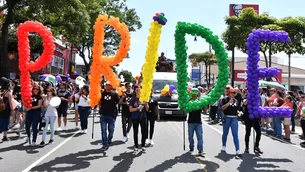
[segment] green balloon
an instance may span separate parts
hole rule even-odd
[[[193,111],[202,109],[209,104],[213,104],[219,99],[223,92],[228,82],[229,77],[228,56],[224,47],[224,45],[219,39],[218,35],[213,35],[212,31],[198,24],[188,23],[182,22],[178,22],[176,26],[175,37],[175,52],[177,67],[177,89],[179,97],[178,100],[179,107],[187,113]],[[203,38],[211,45],[217,57],[218,65],[218,79],[215,85],[213,90],[204,98],[199,101],[194,100],[190,102],[190,95],[187,89],[187,83],[189,80],[187,69],[188,66],[186,62],[187,58],[187,49],[185,37],[186,34],[201,36]]]

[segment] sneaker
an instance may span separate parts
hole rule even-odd
[[[31,146],[35,146],[36,144],[36,142],[32,142]]]
[[[153,146],[154,146],[154,144],[153,140],[150,140],[150,145]]]
[[[195,151],[192,149],[190,149],[189,152],[192,153]]]
[[[4,136],[6,137],[3,137],[2,141],[5,142],[5,141],[9,141],[8,137]]]
[[[109,145],[113,142],[111,140],[108,140],[108,145]]]
[[[86,134],[87,134],[87,129],[83,130],[83,133]]]
[[[289,142],[291,142],[291,139],[289,138],[284,137],[283,140]]]
[[[51,144],[55,141],[52,139],[50,141],[49,139],[49,144]]]
[[[241,152],[238,150],[237,149],[236,154],[238,157],[242,156]]]
[[[62,131],[61,127],[60,127],[55,130],[57,131]]]
[[[261,151],[259,147],[255,147],[254,150],[255,153],[263,154],[263,152]]]
[[[142,152],[144,152],[145,154],[146,150],[143,146],[142,148]]]
[[[31,145],[32,144],[31,139],[28,137],[27,136],[26,142],[30,143],[28,144]]]
[[[123,137],[122,142],[125,142],[123,143],[127,142],[127,137]]]
[[[44,146],[45,144],[45,142],[43,140],[40,144],[40,146]]]
[[[224,145],[221,150],[221,151],[226,152],[226,147]]]
[[[150,140],[148,139],[146,139],[145,144],[148,145],[150,144]]]
[[[200,150],[198,155],[202,157],[205,157],[205,152],[201,151]]]
[[[64,126],[63,130],[67,130],[67,126]]]
[[[138,148],[134,148],[134,152],[137,152],[138,150]]]
[[[106,151],[109,147],[107,145],[103,145],[101,149],[103,150],[101,151]]]
[[[130,137],[128,132],[127,135],[127,139],[131,138]]]
[[[245,149],[245,153],[249,153],[249,147],[246,147]]]
[[[79,126],[75,126],[74,128],[75,130],[79,130],[81,128]]]

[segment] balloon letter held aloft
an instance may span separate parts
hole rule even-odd
[[[279,70],[276,68],[259,68],[258,63],[260,59],[260,54],[258,53],[260,49],[260,41],[269,41],[280,42],[284,43],[290,41],[290,39],[287,33],[283,31],[277,32],[279,31],[259,30],[253,30],[249,35],[246,43],[247,49],[246,53],[248,54],[247,65],[247,77],[246,82],[248,90],[248,94],[247,98],[248,100],[248,109],[251,119],[256,118],[263,118],[282,117],[286,116],[290,117],[292,111],[290,108],[266,107],[263,108],[259,106],[260,95],[259,92],[259,78],[267,77],[271,77],[280,74]]]
[[[24,23],[20,24],[17,31],[18,41],[19,68],[21,76],[20,77],[22,101],[25,107],[29,108],[32,107],[32,89],[30,72],[34,72],[39,70],[46,66],[51,60],[53,56],[55,48],[53,35],[51,31],[40,23],[35,21],[27,21]],[[41,56],[34,62],[30,60],[30,50],[29,39],[28,37],[30,32],[34,32],[38,34],[42,37],[43,45],[44,49]]]
[[[176,26],[175,37],[175,51],[177,67],[177,76],[178,84],[177,88],[179,97],[178,103],[180,108],[187,112],[201,109],[205,107],[209,104],[215,103],[220,97],[222,95],[226,85],[228,82],[229,69],[228,64],[228,56],[225,49],[223,44],[216,35],[213,35],[212,31],[198,24],[194,24],[182,22],[178,22]],[[185,37],[186,34],[188,34],[200,36],[206,40],[212,47],[217,57],[218,69],[218,79],[215,86],[212,90],[208,95],[208,96],[200,100],[189,101],[190,97],[187,88],[188,84],[186,83],[189,81],[187,69],[187,49]]]
[[[130,46],[130,36],[128,28],[125,24],[120,22],[118,18],[114,17],[108,18],[108,15],[104,14],[105,15],[99,15],[94,26],[94,34],[93,57],[93,61],[91,67],[90,93],[90,97],[91,99],[90,103],[91,107],[96,106],[99,102],[101,95],[101,75],[104,75],[108,81],[112,84],[113,88],[119,89],[120,78],[119,80],[116,75],[111,68],[111,66],[115,66],[121,62],[122,62],[125,57],[127,57]],[[105,35],[104,28],[106,25],[111,26],[120,34],[121,38],[120,46],[116,53],[114,57],[109,57],[103,56],[104,50],[104,39]]]
[[[156,64],[158,60],[158,49],[160,41],[161,32],[162,26],[166,24],[167,20],[164,16],[164,13],[156,13],[156,14],[153,18],[154,21],[151,23],[149,31],[150,31],[148,38],[148,44],[146,50],[145,62],[143,67],[142,70],[143,81],[142,82],[142,87],[140,97],[140,101],[143,102],[148,102],[149,100],[153,82],[153,72],[155,72]]]

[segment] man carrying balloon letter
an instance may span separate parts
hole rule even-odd
[[[102,150],[104,151],[108,149],[111,143],[113,136],[115,125],[116,112],[117,108],[116,106],[119,102],[119,98],[118,94],[114,91],[112,90],[112,86],[108,80],[105,85],[105,89],[102,93],[102,95],[100,101],[100,112],[99,112],[101,115],[100,120],[102,140],[102,145],[103,143]],[[107,134],[107,127],[108,129],[108,137]]]
[[[190,112],[189,111],[188,124],[188,130],[189,148],[191,153],[193,153],[194,149],[194,132],[196,133],[197,141],[197,148],[199,152],[199,156],[200,156],[204,157],[203,146],[203,129],[202,125],[201,114],[202,110],[200,109]],[[198,98],[199,92],[197,88],[193,88],[191,92],[191,101],[193,100],[197,100]]]

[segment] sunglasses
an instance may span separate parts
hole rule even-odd
[[[106,86],[112,86],[110,84],[106,84]]]
[[[230,94],[236,94],[236,92],[230,92]]]

